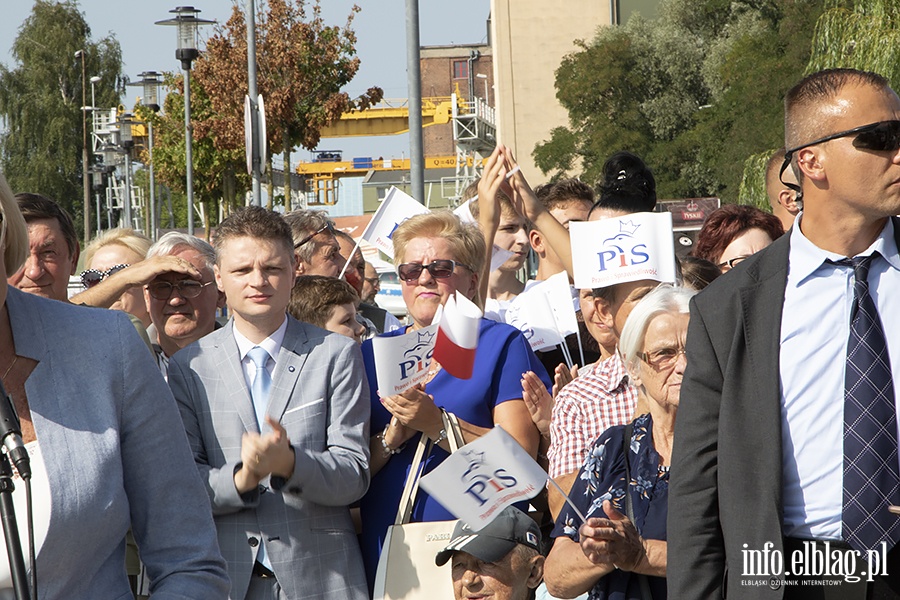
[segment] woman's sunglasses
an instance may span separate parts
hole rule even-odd
[[[427,270],[433,278],[437,279],[448,278],[452,275],[457,265],[465,268],[471,271],[471,268],[461,263],[447,259],[437,259],[426,265],[418,263],[405,263],[401,264],[397,267],[397,271],[400,278],[406,282],[417,281],[424,270]]]
[[[81,273],[81,281],[84,289],[92,288],[106,278],[130,266],[129,264],[118,264],[105,271],[101,271],[94,269],[90,269],[86,270]]]

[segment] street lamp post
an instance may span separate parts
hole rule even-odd
[[[152,119],[147,121],[148,133],[149,173],[149,182],[150,194],[148,206],[149,216],[149,236],[155,241],[158,237],[158,228],[155,189],[155,179],[153,157],[154,140],[153,135],[153,124]],[[143,89],[142,104],[154,113],[160,110],[158,99],[158,90],[161,74],[155,71],[146,71],[139,74],[140,81],[128,85],[141,85]]]
[[[92,185],[95,196],[95,202],[97,226],[98,235],[102,228],[101,223],[101,213],[100,192],[103,187],[103,177],[105,168],[99,165],[94,165],[91,170]]]
[[[86,73],[85,50],[79,50],[75,52],[75,58],[81,60],[82,80],[82,124],[83,134],[82,157],[83,201],[83,212],[84,244],[86,247],[90,240],[91,224],[90,212],[91,202],[90,195],[88,142],[87,127],[87,110],[89,110],[86,104]],[[93,115],[93,100],[90,109]]]
[[[194,207],[193,184],[192,151],[192,129],[190,119],[190,73],[193,60],[199,56],[197,45],[198,29],[200,25],[211,24],[215,22],[197,18],[200,10],[190,6],[185,6],[176,8],[168,12],[175,14],[174,18],[156,22],[157,25],[169,25],[177,27],[177,40],[176,59],[181,61],[184,79],[185,126],[186,186],[188,205],[188,233],[193,236],[194,230]]]
[[[97,149],[103,157],[103,164],[107,170],[108,176],[113,179],[113,172],[119,160],[120,148],[116,145],[112,143],[107,143]],[[110,199],[110,191],[108,187],[107,192],[107,217],[108,227],[113,229],[113,208],[109,201]],[[116,214],[116,227],[118,225],[120,215]]]
[[[125,221],[128,228],[134,228],[134,224],[132,214],[132,194],[131,151],[134,145],[132,130],[133,121],[131,113],[124,113],[120,116],[119,123],[119,144],[124,151],[125,165],[125,191],[124,214]]]

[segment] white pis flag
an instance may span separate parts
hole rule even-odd
[[[553,285],[549,279],[531,284],[511,302],[504,316],[506,322],[523,332],[533,351],[538,351],[553,347],[563,343],[565,336],[575,331],[561,330],[560,323],[550,302],[559,302],[559,293],[556,289],[558,282],[554,281]],[[568,298],[565,303],[574,310],[568,283],[566,278],[565,287],[565,293]],[[567,316],[562,316],[562,321],[568,325]],[[561,274],[566,277],[565,273]]]
[[[569,281],[567,273],[563,271],[546,279],[543,285],[538,288],[545,294],[556,324],[557,329],[563,338],[578,331],[578,325],[575,304],[577,296]]]
[[[674,284],[676,271],[671,212],[660,213],[636,213],[621,217],[585,222],[574,222],[570,224],[570,231],[575,287],[579,289],[605,287],[621,283],[642,280],[651,280]]]
[[[452,454],[430,473],[421,478],[420,485],[450,512],[477,531],[489,524],[504,508],[512,504],[532,498],[546,486],[548,475],[515,440],[499,426],[495,426],[490,432]]]
[[[429,209],[410,196],[404,193],[395,187],[391,187],[378,209],[371,219],[361,237],[393,259],[393,246],[391,238],[395,230],[401,223],[415,215],[429,213]]]
[[[397,336],[377,336],[372,339],[373,354],[375,363],[379,397],[385,397],[399,394],[423,381],[427,376],[435,344],[438,325],[437,316],[432,325]]]

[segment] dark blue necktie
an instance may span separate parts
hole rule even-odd
[[[868,275],[870,264],[875,255],[845,259],[835,264],[853,267],[855,279],[845,377],[843,498],[842,519],[844,540],[860,552],[877,547],[886,540],[888,549],[892,548],[900,537],[900,518],[888,512],[888,505],[900,503],[900,477],[898,465],[898,444],[895,397],[891,369],[883,327],[875,304],[869,292]]]

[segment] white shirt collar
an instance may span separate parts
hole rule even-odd
[[[265,349],[273,360],[277,361],[278,352],[282,346],[287,326],[287,317],[286,314],[283,323],[272,334],[257,344],[252,342],[239,332],[237,328],[232,325],[233,334],[239,350],[239,354],[242,362],[246,360],[248,352],[255,346],[259,346]]]
[[[790,247],[790,268],[798,285],[811,276],[824,264],[826,260],[839,261],[847,257],[820,248],[811,242],[801,231],[800,224],[803,215],[802,211],[797,217],[795,225],[791,230]],[[893,221],[890,217],[874,242],[863,252],[858,256],[867,256],[877,251],[894,269],[900,270],[900,253],[895,242]]]

